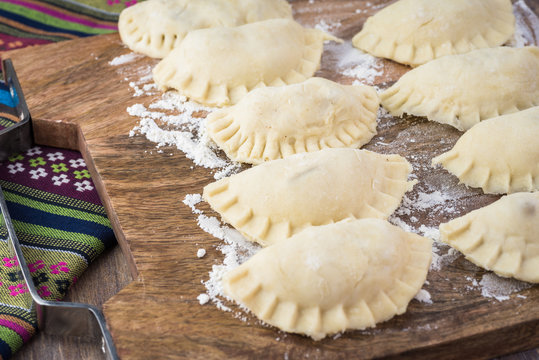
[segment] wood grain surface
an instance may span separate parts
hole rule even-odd
[[[439,271],[429,272],[427,288],[434,302],[430,305],[413,300],[407,312],[369,331],[351,331],[335,339],[331,338],[316,342],[301,336],[283,333],[261,324],[250,315],[245,322],[236,318],[237,309],[232,312],[224,312],[211,305],[200,306],[196,297],[206,291],[200,280],[206,280],[213,264],[222,262],[222,255],[216,248],[220,241],[201,230],[189,208],[181,203],[186,194],[201,193],[203,186],[214,180],[210,171],[196,166],[178,150],[166,148],[164,153],[151,152],[155,145],[144,138],[127,136],[138,120],[127,114],[126,108],[136,103],[148,104],[160,95],[135,97],[127,82],[137,76],[137,69],[155,65],[157,61],[141,57],[121,68],[110,66],[109,61],[130,51],[121,44],[118,35],[107,35],[9,52],[2,57],[12,57],[34,119],[37,143],[78,149],[83,153],[107,210],[134,281],[104,304],[104,312],[120,355],[124,359],[173,358],[359,358],[385,357],[414,358],[486,358],[537,347],[539,342],[539,288],[535,286],[518,293],[526,298],[512,296],[510,300],[501,302],[485,298],[476,291],[465,291],[470,276],[478,280],[485,273],[460,257]],[[413,171],[422,183],[461,194],[453,217],[490,203],[498,197],[482,195],[480,191],[467,190],[445,171],[427,166],[431,158],[450,147],[461,134],[452,128],[413,117],[402,119],[389,118],[366,148],[384,153],[397,152],[419,164]],[[336,35],[349,40],[361,27],[366,18],[375,12],[384,1],[370,1],[330,0],[311,2],[293,1],[296,19],[311,27],[322,19],[342,24],[335,31]],[[353,81],[334,71],[336,59],[325,53],[318,75],[345,83]],[[382,86],[395,80],[409,68],[385,60],[384,74],[375,81]],[[449,219],[446,212],[425,211],[414,214],[422,224],[431,227]],[[204,258],[198,259],[195,252],[202,247],[209,252]],[[539,0],[527,0],[537,13]],[[203,210],[211,215],[209,208],[202,206]],[[367,10],[357,14],[357,7]]]

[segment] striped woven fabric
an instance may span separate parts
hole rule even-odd
[[[81,275],[91,262],[105,250],[116,242],[104,209],[100,202],[83,160],[77,152],[48,148],[34,147],[24,153],[12,156],[7,163],[0,165],[0,185],[7,203],[13,223],[36,287],[42,298],[49,300],[62,300],[68,289]],[[24,294],[27,290],[15,267],[14,258],[10,258],[6,242],[7,232],[3,227],[0,232],[0,354],[2,359],[7,359],[35,333],[36,327],[35,314],[27,309]]]
[[[76,2],[71,0],[49,0],[45,1],[27,0],[0,0],[0,50],[10,50],[31,45],[36,45],[117,31],[117,23],[118,13],[127,6],[135,4],[138,0],[84,0]]]
[[[115,243],[114,235],[83,158],[79,152],[40,146],[36,146],[20,154],[13,154],[8,160],[0,164],[0,182],[15,228],[36,287],[40,295],[46,300],[60,300],[93,260]],[[0,0],[0,51],[117,31],[116,23],[119,11],[137,0],[81,0],[77,2],[70,0]],[[7,234],[4,228],[0,233],[0,359],[7,359],[35,334],[37,325],[35,314],[29,310],[25,301],[27,289],[16,270],[14,259],[9,257],[5,239]],[[0,83],[0,130],[11,126],[17,119],[11,97],[5,85]]]

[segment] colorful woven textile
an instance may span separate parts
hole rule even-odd
[[[45,1],[29,0],[0,0],[0,50],[10,50],[31,45],[36,45],[87,36],[113,32],[117,30],[117,23],[118,13],[124,8],[137,2],[137,0],[49,0]]]
[[[100,203],[83,160],[78,152],[39,147],[33,147],[23,154],[12,156],[9,161],[0,167],[0,182],[18,238],[38,292],[46,300],[59,300],[64,297],[68,289],[81,275],[91,262],[108,247],[115,243],[115,239],[103,207]],[[28,291],[18,274],[14,263],[15,259],[9,257],[6,240],[1,240],[0,246],[0,353],[3,359],[7,358],[35,333],[36,321],[33,313],[24,308],[25,300],[21,295]],[[6,239],[7,235],[5,229],[0,229],[0,238]]]
[[[36,146],[20,154],[13,154],[8,160],[0,164],[0,183],[26,260],[38,291],[43,298],[49,300],[60,300],[93,260],[107,248],[115,244],[115,238],[85,163],[79,152],[40,146]],[[136,3],[136,0],[49,0],[45,1],[25,0],[0,0],[0,51],[116,31],[117,14],[126,6]],[[36,333],[36,319],[34,314],[25,308],[23,293],[27,292],[24,283],[17,274],[14,259],[9,257],[5,239],[0,241],[0,359],[7,359]],[[0,83],[0,129],[9,127],[16,118],[8,89]],[[0,238],[6,239],[5,230],[0,230]]]

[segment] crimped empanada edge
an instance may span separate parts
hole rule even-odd
[[[288,142],[286,138],[279,138],[268,136],[260,136],[260,133],[243,133],[241,124],[231,113],[232,109],[223,109],[209,115],[207,119],[207,126],[208,132],[213,141],[224,151],[231,160],[245,163],[249,163],[257,165],[269,160],[279,159],[302,152],[309,152],[321,150],[326,148],[341,147],[358,148],[369,142],[376,133],[376,120],[379,103],[370,98],[378,99],[376,92],[373,88],[362,88],[353,90],[362,92],[365,99],[360,102],[362,117],[338,122],[332,135],[326,136],[320,136],[316,135],[307,137],[299,134],[292,134],[295,140],[293,145]]]
[[[317,341],[329,335],[349,330],[363,330],[390,319],[405,312],[409,303],[420,290],[426,279],[432,256],[432,241],[424,237],[402,231],[408,245],[410,257],[408,263],[398,278],[393,279],[391,284],[374,295],[368,303],[363,299],[352,305],[345,307],[341,302],[326,310],[322,310],[319,306],[302,307],[301,305],[288,300],[281,300],[266,290],[263,283],[249,281],[250,268],[246,267],[235,268],[223,276],[223,288],[227,296],[240,304],[266,323],[288,332],[297,333],[309,336]],[[324,328],[324,323],[328,323],[331,318],[332,328]],[[282,314],[289,315],[283,319]],[[314,318],[316,323],[309,321]]]

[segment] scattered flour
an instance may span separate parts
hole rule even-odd
[[[127,54],[126,54],[116,57],[110,61],[109,60],[109,65],[113,66],[117,66],[132,62],[136,60],[137,58],[141,58],[143,55],[132,52]]]
[[[429,227],[424,224],[419,224],[417,217],[410,215],[421,213],[428,213],[437,211],[449,214],[454,212],[453,206],[447,204],[449,201],[456,200],[452,197],[437,190],[430,192],[425,192],[419,191],[413,198],[407,194],[404,197],[401,205],[389,219],[390,222],[400,227],[405,231],[417,233],[433,240],[432,255],[432,260],[430,270],[439,271],[457,259],[461,255],[458,251],[438,241],[440,237],[438,226],[433,227]],[[409,217],[411,224],[402,220],[401,217]]]
[[[202,195],[200,194],[187,194],[182,202],[186,205],[190,207],[191,211],[195,214],[202,214],[202,211],[196,208],[196,205],[202,201]]]
[[[493,273],[488,272],[483,275],[480,281],[477,281],[474,277],[468,276],[465,278],[472,284],[466,286],[466,290],[479,290],[484,298],[490,298],[501,302],[511,299],[510,295],[532,287],[532,284],[516,280],[517,279],[500,277]],[[515,297],[526,299],[527,297],[518,293]]]
[[[413,298],[419,301],[424,303],[431,304],[433,303],[431,297],[430,293],[426,290],[422,289],[416,294],[417,295]]]
[[[455,200],[455,198],[438,190],[431,192],[424,192],[419,190],[412,198],[411,195],[405,194],[400,207],[395,212],[395,216],[411,215],[413,213],[423,212],[437,210],[442,211],[446,214],[450,214],[455,211],[454,207],[449,203]],[[428,230],[423,224],[418,230],[422,233]],[[415,223],[419,219],[411,217],[410,220]]]
[[[479,283],[480,288],[482,296],[488,298],[492,298],[498,301],[502,301],[509,300],[511,294],[530,288],[532,284],[524,282],[519,281],[515,279],[509,278],[504,278],[500,277],[493,273],[485,273]]]
[[[432,270],[438,271],[450,264],[460,257],[460,253],[459,251],[444,244],[439,242],[434,242],[432,250],[433,252],[432,256],[432,260],[430,268]]]
[[[353,83],[361,83],[370,85],[374,84],[376,77],[383,75],[383,61],[352,46],[351,42],[345,42],[341,44],[331,44],[331,48],[338,60],[336,65],[338,70],[345,76],[357,79]]]
[[[138,124],[130,131],[129,136],[142,135],[155,144],[158,149],[157,153],[164,153],[160,148],[166,146],[174,146],[182,152],[197,165],[216,170],[214,176],[217,180],[236,172],[240,169],[240,164],[230,161],[224,155],[219,155],[218,150],[207,134],[205,128],[205,116],[216,109],[203,106],[191,101],[174,91],[167,91],[147,106],[142,103],[138,103],[127,108],[128,114],[139,119]],[[121,72],[127,75],[124,79],[134,91],[133,97],[148,96],[154,96],[158,94],[157,87],[153,80],[150,66],[143,66],[135,69],[121,69]],[[109,64],[115,66],[130,62],[142,55],[130,53],[113,59]],[[136,77],[135,81],[129,81],[129,77]]]
[[[319,30],[321,30],[325,32],[330,33],[335,30],[342,26],[343,25],[339,22],[329,23],[322,19],[319,23],[315,25],[315,28]]]
[[[157,94],[157,85],[154,83],[149,84],[145,84],[141,87],[137,86],[141,83],[139,82],[129,82],[129,85],[134,91],[133,97],[138,97],[144,95],[152,95]]]
[[[208,296],[208,301],[212,301],[219,309],[226,311],[232,311],[229,307],[224,304],[222,298],[226,298],[221,284],[222,276],[229,271],[240,265],[260,250],[260,246],[247,240],[237,231],[221,224],[217,218],[204,215],[202,211],[195,207],[202,199],[200,194],[190,194],[185,197],[183,202],[190,207],[193,214],[198,215],[197,222],[200,228],[215,237],[224,241],[216,247],[224,256],[222,264],[214,264],[209,274],[209,279],[201,282],[205,285],[207,291],[204,295]],[[241,316],[239,313],[235,316]]]
[[[368,12],[370,8],[376,10],[387,6],[389,4],[387,3],[383,3],[374,5],[369,1],[368,1],[364,4],[365,8],[366,9],[356,9],[355,12],[356,13],[358,14]]]
[[[539,40],[539,19],[535,13],[528,7],[524,0],[518,0],[513,5],[513,12],[515,15],[515,32],[512,38],[506,44],[513,47],[523,47],[529,45],[537,44]]]
[[[131,115],[139,118],[139,123],[130,131],[129,136],[134,136],[138,134],[144,135],[150,141],[156,143],[157,148],[165,146],[173,146],[185,153],[186,157],[190,159],[197,165],[212,169],[220,169],[213,175],[218,179],[240,170],[240,164],[232,162],[225,157],[218,155],[216,146],[210,140],[205,129],[205,118],[199,116],[204,113],[208,113],[214,110],[187,100],[185,97],[173,91],[168,91],[147,107],[142,104],[136,104],[127,108],[127,112]]]
[[[426,225],[422,225],[418,228],[418,232],[424,236],[434,241],[439,241],[440,236],[439,229],[437,228],[431,228],[424,226]]]
[[[423,210],[434,207],[439,206],[443,206],[447,201],[452,199],[448,195],[444,194],[438,190],[430,193],[420,192],[419,191],[417,199],[415,203],[415,207],[421,210]],[[447,207],[444,211],[448,211]]]

